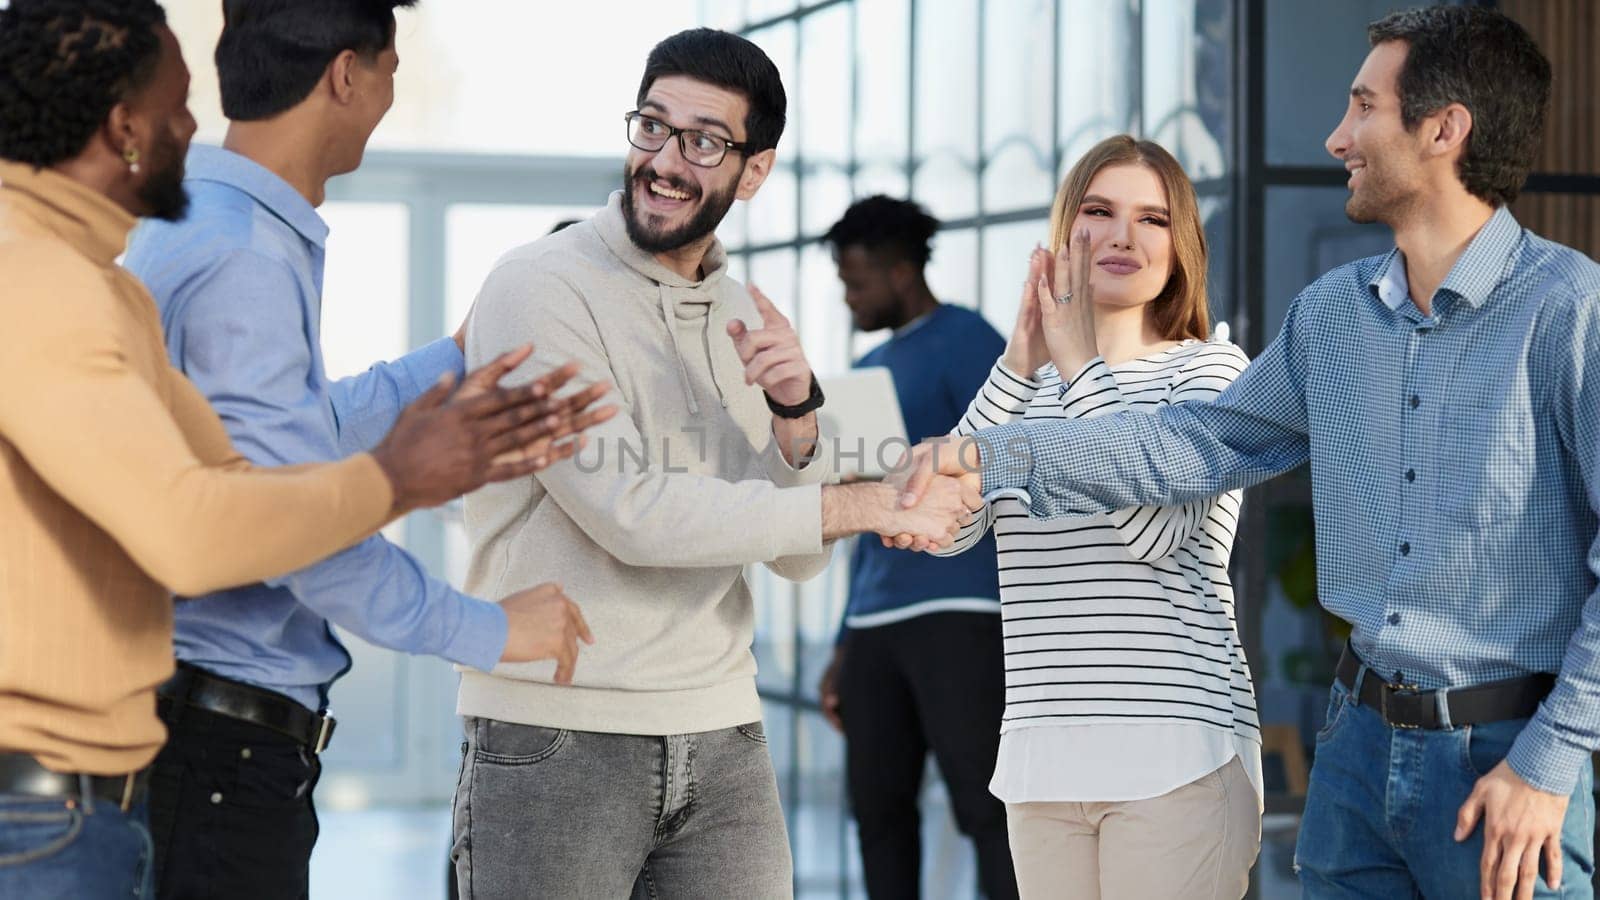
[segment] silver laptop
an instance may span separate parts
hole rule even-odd
[[[897,463],[910,444],[890,372],[886,367],[872,367],[852,370],[846,374],[819,380],[827,402],[818,412],[822,444],[820,452],[829,454],[842,480],[875,480],[883,478]]]

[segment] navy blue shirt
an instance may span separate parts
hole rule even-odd
[[[960,306],[941,305],[862,357],[855,367],[887,367],[891,374],[911,442],[950,433],[984,383],[995,361],[1004,352],[1005,340],[980,314]],[[990,534],[968,552],[948,559],[884,547],[874,535],[858,538],[852,557],[846,624],[850,628],[872,627],[935,611],[1000,611],[994,538]]]

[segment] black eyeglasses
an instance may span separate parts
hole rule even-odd
[[[628,130],[628,141],[633,147],[650,152],[660,151],[672,137],[677,136],[681,156],[691,164],[712,169],[720,164],[730,149],[749,155],[748,144],[731,141],[717,134],[703,130],[678,128],[635,110],[625,114]]]

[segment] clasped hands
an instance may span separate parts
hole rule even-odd
[[[893,492],[895,512],[887,518],[886,527],[878,530],[883,546],[916,551],[927,551],[947,548],[953,543],[961,528],[982,512],[984,504],[976,443],[969,438],[940,437],[928,440],[909,450],[894,468],[884,485]]]

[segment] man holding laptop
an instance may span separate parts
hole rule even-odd
[[[999,594],[993,537],[967,554],[943,559],[886,547],[869,535],[856,543],[852,558],[849,599],[837,649],[820,687],[824,714],[846,737],[850,797],[859,828],[867,890],[871,897],[914,896],[921,864],[918,798],[928,751],[933,751],[948,790],[958,827],[975,842],[984,891],[991,900],[1018,895],[1009,855],[1004,806],[987,791],[998,747],[998,728],[1005,701]],[[951,431],[1006,346],[1003,338],[975,311],[937,301],[924,278],[932,238],[941,223],[914,203],[879,195],[856,201],[822,239],[831,245],[856,328],[866,332],[893,328],[893,336],[859,360],[857,368],[886,367],[895,393],[882,399],[883,414],[892,414],[895,398],[912,442]],[[881,467],[882,447],[867,446],[862,464],[867,473]]]

